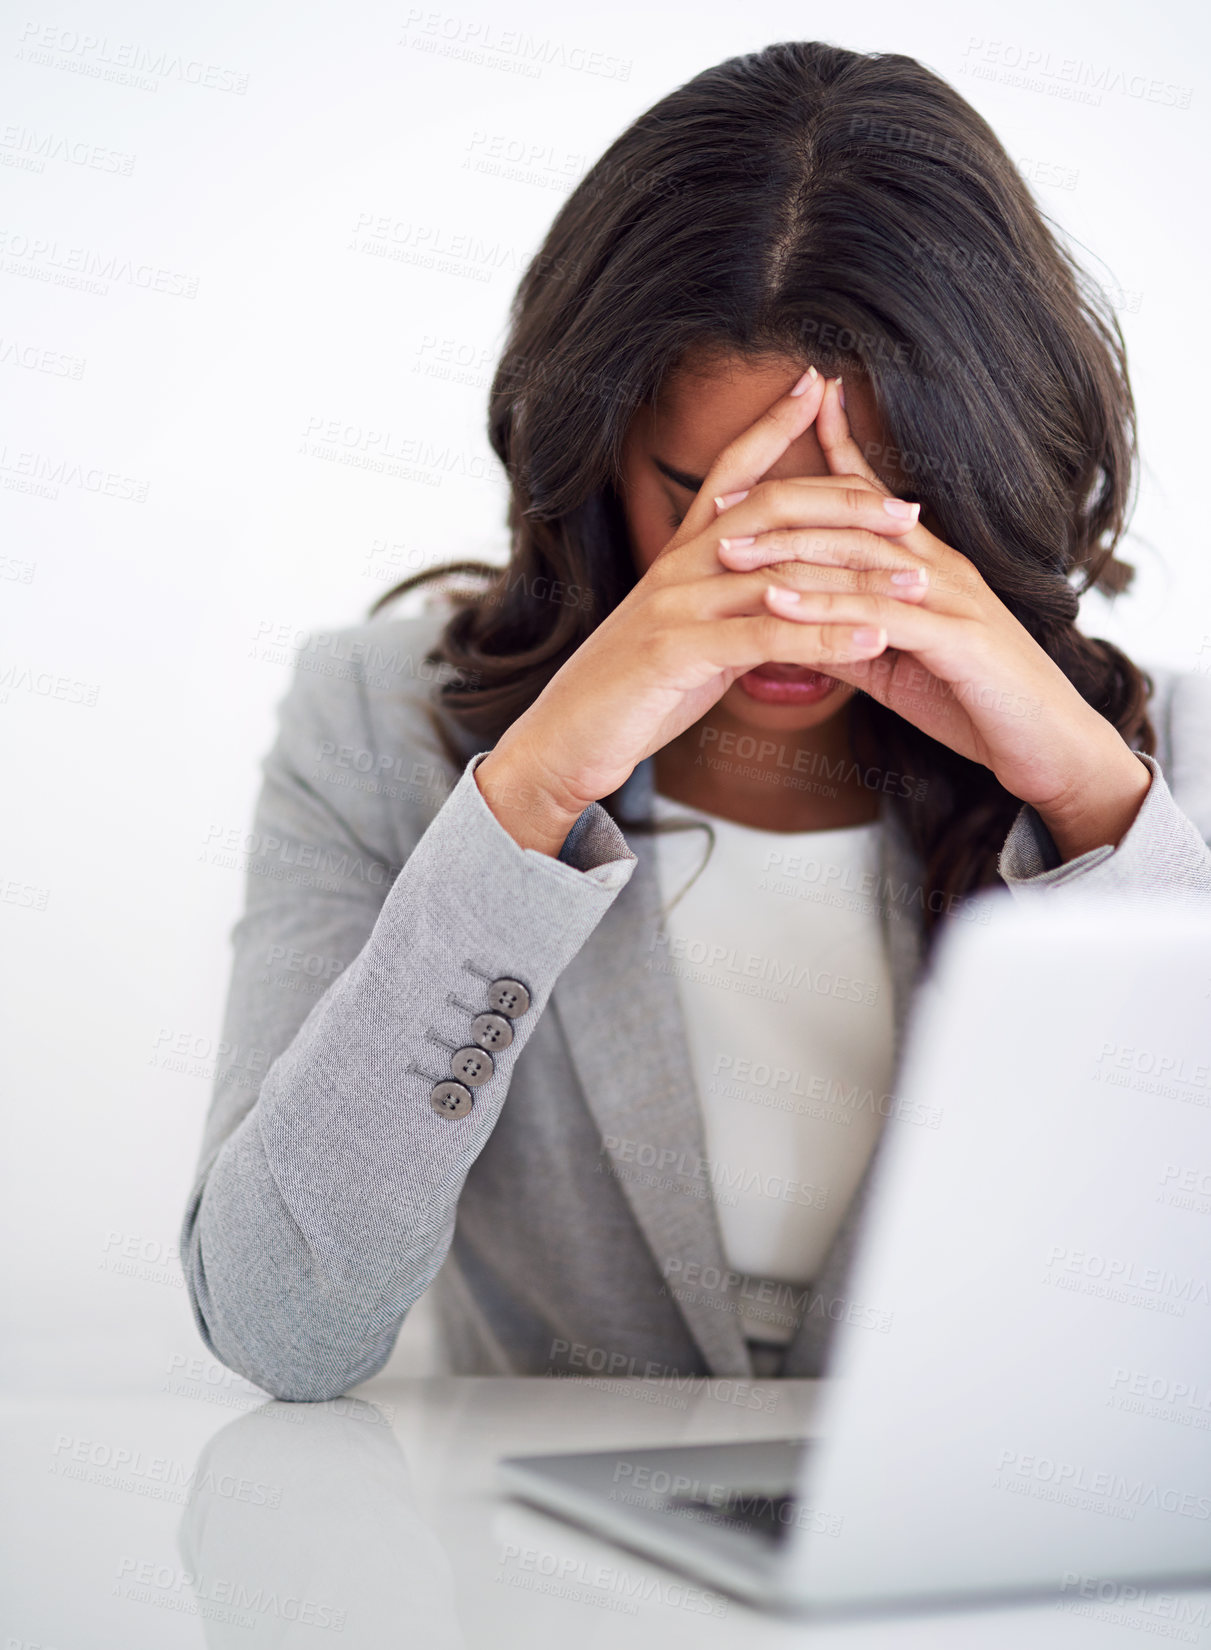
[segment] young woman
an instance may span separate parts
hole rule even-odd
[[[927,1127],[895,1094],[903,1020],[942,926],[985,914],[984,888],[1062,900],[1067,889],[1211,894],[1211,693],[1202,677],[1138,668],[1075,626],[1082,588],[1123,589],[1130,570],[1114,558],[1134,483],[1134,416],[1118,324],[1050,231],[986,123],[913,59],[790,42],[706,70],[637,119],[576,188],[523,279],[491,399],[491,439],[512,484],[510,563],[439,568],[483,580],[410,619],[376,618],[299,657],[258,805],[219,1071],[181,1244],[197,1322],[217,1358],[281,1398],[323,1399],[380,1369],[409,1310],[432,1283],[450,1369],[460,1373],[816,1374],[838,1320],[886,1329],[882,1306],[846,1295],[846,1260],[887,1118]]]

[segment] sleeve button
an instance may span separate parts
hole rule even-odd
[[[514,1034],[511,1022],[505,1015],[493,1012],[484,1012],[475,1016],[471,1023],[472,1040],[483,1048],[496,1051],[505,1049],[512,1043]]]
[[[431,1092],[431,1106],[436,1113],[448,1119],[457,1119],[467,1114],[473,1108],[474,1098],[470,1090],[461,1083],[451,1080],[446,1080],[434,1086]]]
[[[525,1014],[531,1006],[531,998],[528,990],[522,982],[507,976],[493,981],[488,990],[488,998],[491,1009],[515,1019]]]
[[[488,1081],[494,1072],[494,1062],[491,1055],[480,1046],[466,1046],[456,1051],[451,1058],[451,1069],[455,1078],[468,1087],[476,1087]]]

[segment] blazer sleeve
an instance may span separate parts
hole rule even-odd
[[[409,1309],[433,1279],[451,1243],[460,1192],[506,1101],[511,1075],[557,980],[628,880],[637,862],[620,829],[598,802],[579,816],[558,858],[519,846],[487,807],[473,773],[488,751],[473,754],[431,818],[413,811],[402,865],[390,863],[401,841],[389,802],[370,805],[338,753],[375,748],[366,692],[353,673],[334,681],[296,669],[267,758],[251,836],[244,911],[232,932],[233,962],[215,1083],[180,1244],[189,1298],[204,1342],[223,1363],[280,1399],[324,1401],[380,1370]],[[435,1083],[450,1076],[450,1050],[471,1043],[470,1020],[486,1008],[489,983],[499,977],[522,981],[531,1000],[468,1114],[455,1120],[435,1112],[429,1099]],[[321,995],[297,989],[317,977]]]
[[[1116,847],[1102,845],[1063,864],[1050,833],[1033,807],[1023,805],[1008,834],[998,864],[999,875],[1016,898],[1063,887],[1124,897],[1211,896],[1211,680],[1187,673],[1176,676],[1161,705],[1153,709],[1161,747],[1166,753],[1165,768],[1156,757],[1137,752],[1153,780],[1129,829]]]

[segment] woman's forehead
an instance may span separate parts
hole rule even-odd
[[[687,355],[665,378],[654,404],[637,412],[635,430],[667,464],[695,475],[704,475],[719,452],[754,422],[781,395],[786,393],[810,362],[786,356],[749,357],[703,349]],[[893,485],[898,474],[897,453],[887,438],[871,384],[864,376],[845,376],[846,410],[852,434],[873,468]],[[829,469],[813,428],[807,428],[767,472],[770,477],[827,474]]]

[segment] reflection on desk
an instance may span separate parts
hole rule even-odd
[[[752,1610],[684,1576],[504,1496],[495,1479],[496,1461],[506,1454],[810,1435],[817,1382],[705,1381],[434,1378],[370,1381],[354,1396],[317,1406],[272,1402],[215,1364],[214,1379],[164,1394],[3,1400],[4,1452],[14,1513],[5,1532],[4,1650],[173,1650],[177,1646],[342,1646],[354,1650],[512,1650],[516,1646],[634,1647],[803,1646],[857,1650],[1021,1650],[1021,1645],[1111,1650],[1155,1639],[1211,1645],[1211,1593],[1148,1591],[1019,1606],[804,1623]]]
[[[226,1426],[201,1452],[180,1531],[180,1547],[209,1646],[246,1646],[249,1628],[271,1646],[316,1642],[319,1632],[340,1633],[342,1643],[391,1645],[405,1627],[410,1641],[439,1650],[465,1650],[466,1641],[457,1622],[453,1575],[444,1547],[420,1507],[388,1412],[358,1398],[311,1406],[272,1403]]]

